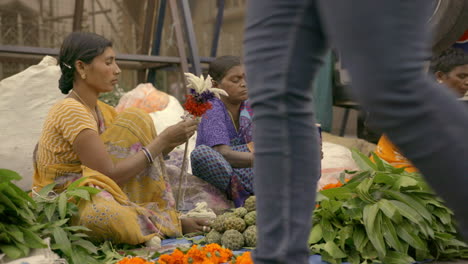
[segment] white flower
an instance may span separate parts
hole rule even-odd
[[[208,91],[212,93],[218,98],[220,98],[220,95],[228,96],[228,95],[224,90],[217,88],[212,87],[212,77],[208,75],[205,80],[201,74],[200,77],[198,77],[191,73],[185,73],[185,76],[188,82],[188,88],[194,89],[197,94],[201,94],[206,91]]]

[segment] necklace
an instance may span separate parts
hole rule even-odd
[[[234,120],[233,116],[229,110],[227,110],[228,113],[230,117],[236,131],[237,132],[238,132],[238,128]]]
[[[93,111],[91,109],[85,102],[78,94],[75,90],[72,89],[72,91],[77,97],[84,106],[86,106],[91,113],[97,124],[99,124],[98,117],[97,119],[97,112],[93,113]],[[95,115],[95,114],[96,114],[96,117]]]

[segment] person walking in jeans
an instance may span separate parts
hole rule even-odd
[[[433,8],[432,0],[249,0],[247,6],[247,14],[245,38],[245,58],[247,78],[254,115],[255,162],[254,166],[257,213],[258,243],[254,255],[255,263],[308,263],[307,240],[311,226],[311,216],[315,201],[315,188],[320,175],[320,157],[318,136],[315,125],[310,84],[322,63],[322,57],[330,46],[338,49],[352,78],[352,94],[365,110],[372,113],[371,126],[384,132],[405,154],[422,173],[430,184],[455,212],[464,235],[468,237],[468,194],[465,190],[468,185],[468,143],[465,139],[468,128],[468,109],[457,100],[453,93],[434,82],[424,71],[425,60],[430,58],[430,34],[427,22]]]

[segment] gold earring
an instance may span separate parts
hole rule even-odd
[[[81,77],[84,81],[86,78],[86,74],[81,74]]]

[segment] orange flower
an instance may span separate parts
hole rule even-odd
[[[116,263],[119,264],[154,264],[154,262],[150,262],[145,260],[145,259],[138,257],[126,257],[124,258],[118,262]]]
[[[336,183],[331,183],[326,185],[321,189],[323,190],[332,189],[330,188],[335,188],[343,186],[343,184],[339,181]],[[347,182],[351,179],[345,179],[345,182]]]
[[[237,257],[235,264],[253,264],[253,260],[251,258],[251,252],[244,252],[241,256]]]
[[[157,262],[159,264],[219,264],[228,262],[232,259],[233,255],[232,251],[228,249],[223,248],[217,244],[210,244],[203,247],[201,246],[193,245],[185,254],[181,251],[177,249],[171,254],[165,254],[160,256]]]
[[[219,245],[215,243],[205,245],[204,250],[208,254],[210,254],[208,258],[215,263],[222,263],[227,262],[233,257],[232,251],[228,250],[230,249],[223,248]]]

